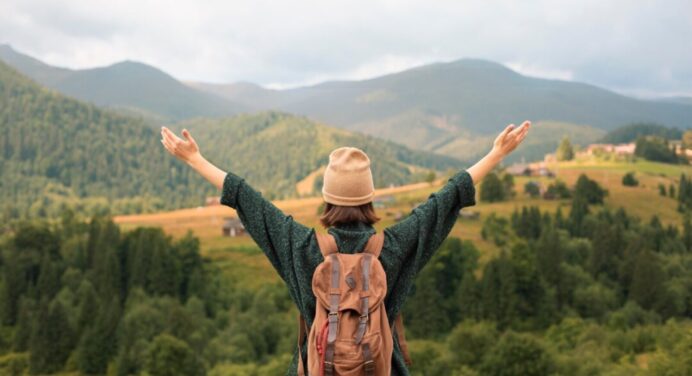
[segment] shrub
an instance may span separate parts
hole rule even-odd
[[[551,374],[555,367],[555,362],[551,353],[548,352],[542,343],[529,334],[518,333],[508,330],[486,356],[480,368],[480,375],[497,376],[542,376]]]
[[[639,182],[635,177],[633,172],[628,172],[623,176],[622,180],[622,184],[625,186],[638,186]]]

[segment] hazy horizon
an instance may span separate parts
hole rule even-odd
[[[136,61],[157,67],[183,81],[218,83],[251,82],[270,88],[287,88],[334,80],[361,80],[435,62],[474,58],[498,62],[520,73],[535,77],[584,82],[629,95],[650,97],[671,96],[692,96],[692,51],[686,38],[692,34],[692,4],[683,0],[660,2],[627,2],[571,1],[567,2],[533,1],[519,4],[503,1],[462,3],[444,0],[433,7],[422,1],[395,1],[323,3],[304,0],[290,3],[252,2],[216,2],[200,5],[187,1],[172,5],[161,1],[102,3],[79,1],[10,1],[0,3],[0,42],[51,65],[77,69],[105,66],[124,60]]]

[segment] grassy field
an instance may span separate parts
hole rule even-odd
[[[609,190],[605,205],[613,210],[623,206],[627,211],[648,221],[652,215],[657,214],[664,224],[680,224],[680,219],[675,198],[659,196],[658,184],[663,183],[666,187],[677,182],[681,173],[692,174],[692,166],[670,165],[645,161],[627,162],[587,160],[557,163],[550,168],[571,187],[582,172]],[[176,239],[191,230],[200,239],[203,254],[215,261],[227,274],[250,284],[261,284],[279,279],[250,236],[224,237],[221,233],[223,218],[236,216],[235,211],[227,206],[208,206],[153,214],[120,216],[114,218],[124,231],[139,226],[161,226],[165,232]],[[549,184],[552,178],[516,177],[515,182],[516,197],[508,201],[497,203],[480,203],[469,209],[480,213],[480,220],[460,219],[451,231],[451,236],[472,240],[482,253],[481,262],[492,258],[498,250],[494,243],[482,240],[481,233],[483,219],[492,212],[505,217],[525,205],[537,205],[542,210],[554,211],[561,206],[564,214],[569,212],[569,200],[548,200],[529,198],[523,191],[524,184],[530,180],[538,181],[543,185]],[[392,195],[396,200],[391,206],[376,210],[383,221],[374,226],[379,230],[393,224],[395,213],[408,213],[416,204],[426,200],[429,195],[440,188],[447,179],[440,179],[433,183],[421,183],[379,190],[376,195]],[[275,205],[305,225],[324,231],[317,221],[317,210],[322,201],[320,196],[293,200],[276,201]],[[626,187],[621,184],[622,176],[632,170],[640,183],[638,187]]]

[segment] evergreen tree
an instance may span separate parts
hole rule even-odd
[[[28,350],[33,328],[36,324],[34,318],[36,308],[36,302],[30,298],[23,297],[20,302],[19,316],[15,332],[13,338],[13,350],[16,352],[24,352]]]
[[[500,328],[505,328],[511,325],[514,321],[516,317],[517,304],[516,289],[516,280],[511,263],[507,257],[503,255],[499,258],[492,260],[486,264],[484,269],[480,287],[483,318],[493,320],[497,322]]]
[[[568,222],[568,226],[571,236],[583,236],[585,232],[583,224],[586,217],[589,213],[588,203],[585,198],[580,196],[573,199]]]
[[[59,263],[57,260],[53,260],[51,256],[47,254],[44,254],[40,268],[40,274],[37,283],[37,291],[40,298],[46,298],[51,301],[56,294],[57,294],[61,286],[61,279],[62,271]]]
[[[688,253],[692,251],[692,223],[690,219],[690,214],[686,213],[683,217],[683,229],[682,240]]]
[[[537,266],[537,258],[541,256],[536,253],[525,244],[521,243],[517,243],[512,249],[510,260],[511,260],[516,282],[516,289],[515,291],[517,299],[516,309],[518,318],[524,321],[527,327],[547,327],[551,322],[554,315],[553,305]]]
[[[659,195],[665,197],[667,193],[666,192],[666,187],[663,183],[659,183],[658,186],[659,191]]]
[[[631,283],[630,292],[630,297],[642,307],[646,309],[655,309],[664,293],[664,289],[665,275],[657,257],[650,251],[646,250],[641,252],[637,256]]]
[[[85,330],[94,319],[95,313],[98,312],[99,302],[94,286],[86,279],[81,282],[78,292],[79,306],[79,313],[77,325],[78,325],[77,329],[80,334]]]
[[[541,215],[540,210],[537,206],[528,207],[523,206],[520,214],[516,209],[512,216],[512,223],[514,231],[519,236],[528,239],[535,239],[539,237],[541,233],[541,228],[543,223],[543,219]]]
[[[622,228],[618,226],[602,224],[596,227],[592,240],[593,246],[589,264],[591,273],[595,278],[602,275],[611,280],[615,281],[618,277],[617,273],[619,266],[619,261],[622,257],[624,241]]]
[[[588,178],[585,174],[581,174],[578,179],[575,186],[574,193],[575,199],[580,198],[584,198],[588,204],[602,204],[605,196],[607,197],[608,191],[604,189],[595,181]]]
[[[474,320],[480,318],[480,309],[481,300],[479,288],[479,284],[476,279],[473,273],[466,273],[463,278],[456,294],[457,297],[459,318],[461,320],[469,319]]]
[[[535,244],[536,263],[537,269],[540,274],[550,286],[554,286],[556,290],[556,301],[558,309],[562,308],[563,303],[565,303],[567,291],[565,291],[562,275],[562,263],[564,259],[564,252],[562,243],[558,231],[552,227],[547,227]]]
[[[570,141],[568,137],[563,137],[556,151],[556,157],[558,161],[569,161],[574,159],[574,151]]]
[[[506,199],[505,190],[503,183],[496,173],[492,172],[487,174],[485,178],[482,180],[481,185],[480,200],[484,202],[495,202],[502,201]]]
[[[514,179],[513,175],[506,173],[504,173],[502,177],[503,188],[504,192],[504,197],[507,198],[513,197],[515,196],[514,185]]]
[[[531,197],[534,198],[538,197],[540,194],[540,187],[538,183],[532,181],[528,181],[524,186],[524,192]]]
[[[120,318],[121,312],[119,300],[119,296],[112,296],[109,300],[108,304],[102,305],[92,325],[87,328],[84,333],[79,344],[78,353],[78,364],[81,371],[87,374],[101,374],[105,373],[109,361],[115,353],[117,348],[116,332]]]
[[[63,366],[74,346],[75,339],[73,330],[70,325],[65,311],[61,303],[57,300],[49,305],[45,299],[39,306],[34,329],[31,337],[29,349],[30,353],[29,364],[31,374],[40,374],[53,373],[61,370]]]
[[[636,139],[635,155],[648,160],[666,163],[678,163],[678,158],[674,150],[665,138],[653,136],[649,136],[647,137],[640,137]]]

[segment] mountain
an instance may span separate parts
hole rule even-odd
[[[121,109],[127,112],[162,121],[177,120],[200,116],[225,116],[245,111],[245,107],[216,95],[194,89],[183,84],[164,72],[151,66],[136,62],[126,61],[100,68],[76,70],[54,67],[16,51],[8,45],[0,45],[0,59],[36,81],[71,97],[99,105]]]
[[[161,145],[159,132],[141,119],[123,115],[72,99],[40,86],[0,61],[0,170],[3,178],[0,182],[0,219],[56,215],[62,207],[73,207],[86,214],[99,212],[122,213],[136,213],[202,205],[206,196],[218,196],[219,192],[185,164],[170,156]],[[297,196],[296,184],[326,163],[329,151],[335,147],[348,145],[364,148],[373,159],[373,169],[377,187],[406,183],[420,178],[427,171],[464,167],[458,160],[425,152],[411,150],[405,147],[371,137],[328,127],[302,117],[268,112],[254,115],[243,115],[220,120],[200,119],[173,126],[179,132],[182,126],[188,127],[201,146],[205,155],[223,169],[235,172],[270,197]]]
[[[635,99],[583,83],[543,79],[524,76],[500,64],[484,60],[468,59],[427,65],[362,81],[332,81],[310,86],[281,90],[271,90],[249,82],[241,82],[232,84],[182,83],[155,68],[139,63],[125,62],[102,68],[75,71],[49,66],[4,46],[0,48],[0,57],[38,81],[69,95],[101,105],[116,106],[127,113],[163,121],[209,116],[218,117],[230,113],[254,111],[279,111],[300,115],[347,130],[365,133],[416,149],[438,153],[466,160],[472,159],[487,151],[494,135],[508,123],[531,119],[535,125],[530,146],[523,145],[511,158],[534,158],[555,148],[563,136],[575,137],[571,141],[577,145],[596,141],[608,131],[630,123],[657,123],[682,129],[690,127],[692,120],[692,103],[685,98],[662,100]]]
[[[592,130],[599,130],[588,137],[586,141],[596,139],[606,131],[634,122],[656,122],[683,128],[689,127],[692,120],[692,104],[681,101],[654,101],[634,99],[584,83],[534,78],[521,75],[500,64],[484,60],[464,59],[452,62],[432,64],[363,81],[337,81],[280,91],[251,87],[246,84],[215,85],[195,84],[197,88],[206,90],[256,109],[276,109],[304,115],[347,129],[360,131],[420,149],[440,152],[457,157],[468,158],[475,154],[463,149],[448,147],[457,144],[477,144],[498,131],[506,124],[531,119],[538,125],[560,123],[563,133],[554,133],[546,142],[554,146],[565,133],[581,133],[585,126]]]

